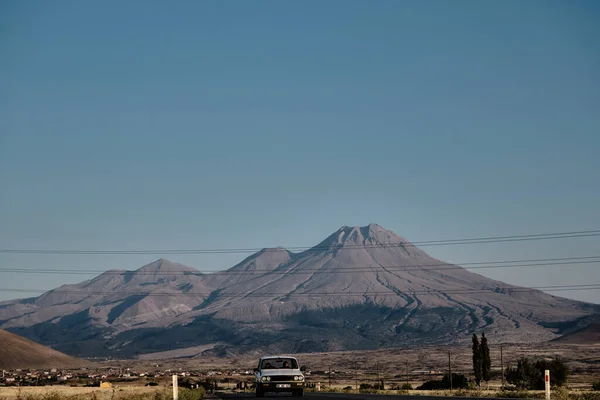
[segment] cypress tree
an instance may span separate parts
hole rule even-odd
[[[480,343],[481,354],[482,376],[481,376],[484,381],[489,382],[491,373],[491,364],[490,353],[487,340],[484,333],[482,333],[481,344]]]
[[[472,339],[473,364],[473,368],[475,379],[476,384],[479,386],[482,379],[482,375],[483,371],[482,366],[482,353],[479,341],[476,334],[474,332]]]

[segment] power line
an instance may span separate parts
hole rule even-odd
[[[62,249],[58,250],[46,249],[0,249],[0,253],[7,254],[36,254],[59,255],[102,255],[106,254],[117,255],[140,255],[195,254],[219,254],[252,253],[260,251],[312,251],[333,249],[338,250],[344,250],[370,248],[399,248],[415,247],[476,244],[510,242],[517,242],[537,240],[562,239],[600,236],[600,230],[588,230],[586,231],[579,231],[522,235],[502,236],[439,240],[415,242],[401,242],[336,245],[330,245],[307,247],[300,246],[284,248],[261,249],[257,248],[231,248],[185,249],[139,250],[74,250]]]
[[[600,283],[595,283],[591,284],[567,285],[541,286],[527,288],[515,287],[499,287],[476,289],[465,289],[443,290],[427,289],[407,291],[398,293],[391,290],[383,292],[317,292],[307,293],[281,292],[255,293],[257,292],[227,293],[220,294],[215,298],[260,298],[281,297],[285,298],[298,297],[344,297],[349,296],[372,297],[385,297],[390,296],[401,297],[401,295],[413,295],[436,294],[440,293],[447,294],[495,293],[502,294],[521,293],[547,291],[556,292],[565,291],[595,290],[600,289]],[[138,296],[142,297],[151,296],[167,297],[172,296],[189,296],[208,297],[212,292],[158,292],[104,291],[62,290],[57,289],[53,290],[6,288],[0,288],[0,292],[31,293],[66,294],[76,294],[88,296],[100,296],[117,295]]]
[[[204,276],[205,274],[234,276],[239,275],[267,275],[325,274],[373,272],[373,268],[390,270],[388,272],[435,271],[492,269],[538,267],[579,265],[600,263],[600,255],[597,256],[538,259],[488,261],[452,264],[448,263],[441,263],[414,265],[400,265],[388,266],[372,265],[344,267],[336,266],[331,269],[322,269],[323,265],[317,269],[297,269],[289,270],[255,269],[248,271],[214,270],[192,271],[186,270],[156,271],[145,271],[135,270],[119,271],[111,270],[107,271],[99,270],[59,269],[48,269],[4,268],[0,269],[0,273],[67,274],[83,275],[100,274],[109,275],[162,276]]]

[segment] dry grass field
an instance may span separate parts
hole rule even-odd
[[[144,394],[150,396],[156,392],[155,388],[138,387],[118,388],[114,390],[111,388],[102,389],[98,388],[48,386],[46,387],[24,387],[20,388],[14,387],[0,387],[0,399],[5,400],[14,400],[21,399],[25,400],[34,399],[44,399],[53,400],[73,398],[87,399],[92,400],[129,399],[137,397],[141,399]]]
[[[172,388],[164,387],[159,389],[140,386],[129,386],[110,388],[59,387],[57,386],[48,386],[44,387],[24,387],[20,388],[12,387],[0,387],[0,400],[172,400]],[[197,391],[187,391],[184,389],[180,389],[179,400],[199,400],[204,396]]]

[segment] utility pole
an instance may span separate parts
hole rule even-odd
[[[503,348],[504,347],[500,346],[500,350],[501,366],[501,372],[502,386],[504,386],[504,375],[503,358]]]
[[[355,362],[355,389],[358,390],[358,364],[359,363]]]
[[[331,388],[331,366],[329,366],[329,371],[328,378],[329,384],[329,388]]]
[[[406,382],[408,388],[409,382],[409,374],[408,365],[408,361],[404,362],[406,363]]]
[[[378,362],[376,362],[377,378],[377,389],[380,390],[380,376],[379,371]]]
[[[454,389],[453,388],[452,378],[451,361],[451,354],[452,353],[448,352],[448,364],[449,376],[450,390]]]

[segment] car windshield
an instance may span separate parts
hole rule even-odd
[[[271,358],[267,359],[263,359],[261,367],[263,369],[297,369],[298,365],[296,360],[292,358]]]

